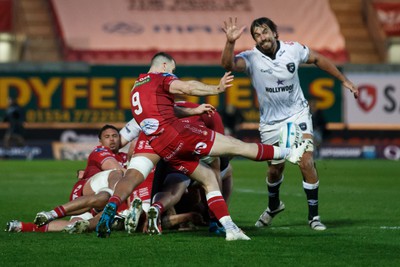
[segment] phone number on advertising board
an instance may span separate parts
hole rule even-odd
[[[38,122],[86,122],[90,123],[111,122],[126,122],[127,120],[125,115],[125,111],[121,110],[27,110],[26,115],[26,121],[31,123]]]

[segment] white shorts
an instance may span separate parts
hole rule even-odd
[[[108,179],[109,176],[112,171],[115,171],[113,170],[104,170],[106,171],[102,171],[94,175],[90,178],[88,182],[90,183],[91,188],[95,193],[96,194],[103,191],[111,193],[110,192],[112,191],[113,193],[113,189],[109,188]]]
[[[280,130],[286,123],[291,122],[298,124],[303,134],[309,134],[313,135],[313,130],[311,113],[310,113],[308,108],[304,109],[304,110],[281,122],[271,125],[264,124],[259,127],[261,142],[264,144],[277,145],[279,141]],[[284,162],[286,160],[282,159],[283,160],[272,160],[271,163],[274,164],[279,164]]]

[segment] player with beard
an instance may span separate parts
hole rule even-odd
[[[298,73],[299,65],[303,63],[312,64],[327,72],[341,81],[343,86],[351,91],[356,98],[359,92],[355,85],[344,76],[330,60],[307,47],[297,42],[279,40],[279,36],[276,24],[268,18],[263,17],[254,20],[251,25],[250,32],[256,44],[253,49],[242,52],[235,56],[234,51],[235,43],[243,33],[245,26],[238,27],[236,18],[224,22],[223,30],[226,34],[226,41],[222,56],[222,65],[227,71],[245,72],[250,78],[253,86],[257,93],[260,110],[260,136],[263,144],[276,144],[279,140],[279,133],[282,126],[289,122],[293,122],[299,125],[302,131],[304,140],[312,140],[313,134],[312,121],[308,103],[303,94],[300,84]],[[319,180],[313,157],[313,148],[311,144],[300,160],[299,166],[303,177],[303,187],[307,197],[308,205],[308,219],[310,227],[315,230],[325,230],[326,226],[321,223],[318,211],[318,196]],[[285,208],[284,203],[280,201],[279,189],[283,180],[284,160],[274,160],[268,162],[267,184],[269,196],[268,208],[262,213],[256,224],[257,228],[270,225],[273,217]]]

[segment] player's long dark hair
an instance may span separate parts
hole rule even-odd
[[[250,30],[253,38],[254,40],[254,31],[255,27],[262,27],[263,25],[267,25],[275,35],[275,39],[279,39],[279,34],[277,29],[277,25],[270,19],[266,17],[262,17],[257,19],[256,19],[252,22]]]

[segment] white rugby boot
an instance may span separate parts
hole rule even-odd
[[[127,216],[125,220],[125,230],[130,234],[134,233],[136,231],[139,221],[141,215],[143,210],[142,207],[142,200],[139,198],[135,198],[132,202]]]
[[[318,231],[322,231],[326,230],[327,227],[320,221],[320,216],[316,216],[311,220],[309,220],[309,224],[311,229]]]
[[[21,232],[22,230],[22,222],[17,220],[14,220],[7,222],[5,229],[6,232]]]
[[[272,220],[278,213],[282,212],[285,208],[285,206],[283,202],[281,201],[279,205],[275,210],[271,211],[269,208],[269,207],[261,214],[259,218],[255,224],[256,227],[262,227],[271,225]]]
[[[159,218],[159,212],[157,208],[153,206],[151,206],[148,211],[147,213],[148,221],[148,228],[147,230],[148,234],[153,235],[161,235],[162,231],[161,224],[161,222]]]
[[[71,224],[66,226],[63,230],[63,232],[66,232],[72,234],[80,234],[89,232],[89,230],[90,222],[87,220],[79,220],[81,221],[77,221]]]
[[[298,164],[305,151],[306,151],[309,146],[313,145],[313,141],[310,139],[306,139],[304,140],[298,144],[291,147],[291,149],[290,153],[286,156],[286,160],[294,164]]]
[[[34,220],[34,224],[38,225],[39,227],[47,224],[55,219],[51,212],[47,212],[43,211],[38,213],[37,214]]]

